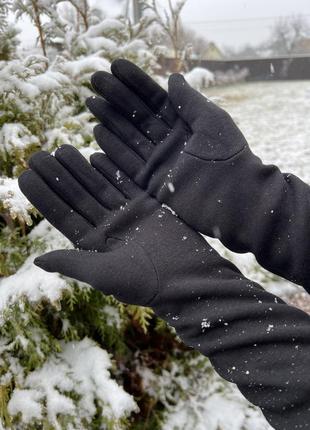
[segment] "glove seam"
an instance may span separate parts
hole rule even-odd
[[[248,145],[246,143],[242,148],[232,155],[226,158],[218,159],[211,159],[202,157],[196,154],[194,154],[187,149],[184,149],[184,152],[189,155],[203,161],[211,163],[212,162],[226,162],[231,160],[239,155],[248,148]],[[203,136],[205,136],[204,134]]]
[[[156,291],[155,292],[150,299],[146,302],[144,306],[149,306],[158,295],[160,291],[160,281],[159,274],[154,263],[152,259],[148,253],[143,246],[138,241],[134,240],[132,241],[142,250],[146,257],[149,261],[153,269],[156,279],[156,288],[155,286]]]

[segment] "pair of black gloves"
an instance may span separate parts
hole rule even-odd
[[[87,99],[87,105],[101,123],[94,128],[95,138],[105,153],[91,155],[90,165],[77,150],[67,144],[58,148],[53,156],[44,151],[34,154],[29,161],[29,169],[19,177],[20,188],[37,209],[74,244],[77,249],[53,251],[37,258],[35,264],[47,271],[60,273],[88,283],[107,294],[112,294],[122,302],[152,307],[156,314],[173,326],[185,343],[207,355],[216,370],[224,379],[237,384],[246,399],[260,407],[270,425],[279,430],[310,429],[310,316],[267,292],[260,286],[244,277],[234,265],[220,256],[198,232],[218,238],[233,251],[254,253],[259,263],[268,270],[300,285],[310,292],[310,187],[291,174],[284,174],[275,166],[265,165],[251,151],[245,139],[228,114],[189,86],[180,74],[170,76],[168,93],[137,67],[124,59],[112,62],[112,73],[98,72],[92,76],[92,85],[99,96]]]

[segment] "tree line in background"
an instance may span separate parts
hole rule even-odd
[[[224,50],[224,55],[229,58],[253,58],[282,56],[284,57],[298,55],[310,55],[310,26],[308,20],[304,17],[300,15],[279,18],[270,29],[270,35],[267,40],[257,45],[244,44],[241,48],[237,48],[226,47]]]
[[[245,43],[237,48],[231,48],[228,44],[220,48],[214,42],[212,38],[212,30],[208,29],[206,16],[206,26],[205,35],[198,34],[183,23],[182,18],[182,12],[188,0],[181,0],[174,2],[171,0],[167,0],[167,8],[163,7],[162,3],[157,0],[135,0],[140,8],[140,16],[144,16],[144,14],[150,12],[162,31],[159,34],[157,41],[169,48],[168,56],[173,57],[180,68],[186,67],[186,61],[192,58],[197,59],[208,59],[212,60],[240,58],[251,58],[300,55],[310,55],[310,26],[309,21],[305,16],[299,15],[293,15],[276,19],[274,24],[270,26],[270,34],[264,42],[256,45],[252,45]]]

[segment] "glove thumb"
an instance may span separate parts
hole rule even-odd
[[[139,248],[139,254],[133,245],[125,245],[108,252],[97,252],[81,250],[58,250],[50,252],[38,257],[34,260],[34,264],[48,272],[58,272],[64,275],[89,284],[106,294],[112,294],[119,300],[123,302],[132,304],[145,305],[156,295],[157,289],[157,283],[155,283],[153,267]]]

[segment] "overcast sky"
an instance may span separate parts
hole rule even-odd
[[[310,21],[310,0],[207,0],[188,0],[188,4],[184,7],[183,21],[197,31],[221,45],[239,46],[248,43],[258,43],[264,40],[269,35],[270,29],[278,16],[304,15]]]
[[[310,21],[310,0],[202,0],[188,0],[182,15],[183,22],[200,34],[222,46],[226,46],[239,47],[247,43],[254,44],[262,42],[267,37],[274,22],[279,16],[303,15]],[[23,20],[19,25],[23,31],[21,37],[22,42],[24,46],[32,44],[36,36],[35,31],[27,20]],[[110,0],[91,0],[92,4],[101,5],[103,9],[111,15],[114,15],[120,11],[122,1]],[[164,8],[167,0],[160,0]]]

